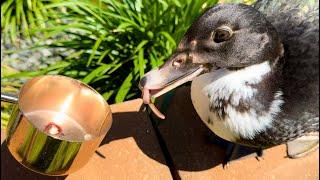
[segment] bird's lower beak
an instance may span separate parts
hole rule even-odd
[[[181,85],[189,81],[191,81],[196,77],[203,73],[207,69],[203,65],[197,64],[190,64],[185,66],[181,68],[175,68],[171,66],[171,60],[167,63],[161,67],[153,70],[147,73],[141,80],[139,86],[142,91],[142,97],[145,104],[149,104],[153,102],[156,98]]]

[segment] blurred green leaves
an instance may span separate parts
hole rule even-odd
[[[42,28],[46,27],[46,21],[50,18],[50,14],[52,15],[56,14],[54,9],[49,9],[43,8],[46,4],[54,2],[54,0],[49,1],[45,0],[6,0],[1,2],[1,27],[3,35],[8,36],[2,38],[6,39],[10,39],[11,43],[16,44],[18,43],[19,37],[30,40],[30,39],[33,34],[30,29],[35,28],[41,27]]]

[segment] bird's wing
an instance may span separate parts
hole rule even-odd
[[[314,117],[319,117],[319,34],[319,0],[258,0],[254,7],[264,14],[277,30],[285,48],[285,63],[283,71],[284,84],[282,88],[284,92],[286,104],[284,110],[288,115],[295,119],[300,119],[299,117],[306,113]]]

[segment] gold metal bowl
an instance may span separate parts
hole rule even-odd
[[[74,79],[62,76],[52,75],[47,75],[34,78],[26,82],[23,86],[17,98],[1,95],[1,100],[9,101],[15,103],[7,128],[7,145],[9,150],[16,160],[26,167],[37,172],[48,175],[65,175],[73,172],[85,165],[98,147],[101,142],[110,128],[112,123],[112,114],[109,106],[102,96],[92,88]]]

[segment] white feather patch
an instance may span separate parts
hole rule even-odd
[[[252,85],[258,83],[262,80],[263,76],[270,72],[271,68],[268,61],[263,63],[251,66],[235,71],[231,71],[224,69],[220,69],[211,73],[205,74],[199,77],[192,82],[191,93],[192,102],[197,112],[201,118],[207,125],[207,126],[219,136],[225,139],[232,141],[240,137],[247,138],[253,138],[255,134],[265,129],[270,126],[274,118],[281,110],[280,108],[283,103],[281,90],[276,93],[268,111],[263,114],[257,114],[256,110],[251,108],[249,111],[241,112],[237,111],[234,106],[238,106],[241,100],[249,100],[253,98],[257,90],[248,84]],[[211,112],[209,108],[209,102],[218,103],[225,99],[229,101],[233,106],[227,106],[224,110],[226,114],[225,119],[221,120],[216,112]],[[207,123],[209,117],[213,123]]]
[[[234,106],[238,106],[240,99],[250,99],[256,92],[256,90],[246,84],[255,84],[259,83],[264,75],[271,71],[270,66],[268,62],[265,62],[257,65],[253,65],[237,71],[230,71],[225,69],[221,69],[211,73],[212,80],[210,84],[204,89],[212,99],[210,100],[215,101],[218,99],[227,99],[231,97],[230,101]]]
[[[229,106],[228,105],[226,114],[227,114],[226,118],[224,120],[224,125],[229,128],[232,132],[242,137],[252,139],[255,135],[256,134],[269,127],[270,127],[275,115],[276,115],[281,111],[280,107],[283,103],[282,99],[275,98],[281,96],[283,92],[279,91],[276,94],[274,99],[271,104],[269,111],[261,115],[257,114],[255,109],[250,109],[249,111],[241,113],[239,112],[231,106]]]

